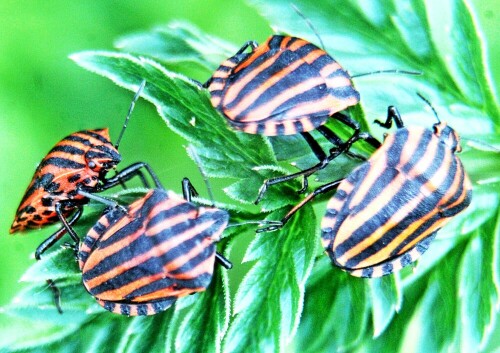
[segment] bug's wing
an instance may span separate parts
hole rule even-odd
[[[144,198],[130,206],[129,215],[114,223],[99,236],[83,265],[82,271],[84,284],[90,293],[100,300],[113,301],[146,302],[170,298],[175,298],[203,290],[208,286],[212,277],[215,253],[214,241],[218,239],[227,223],[228,217],[227,213],[218,209],[198,207],[173,194],[155,189]]]
[[[402,129],[385,141],[383,146],[365,163],[357,169],[339,186],[339,190],[329,205],[324,223],[323,240],[325,247],[336,264],[346,269],[356,269],[369,268],[394,259],[406,253],[441,228],[450,217],[464,209],[470,202],[470,192],[462,165],[456,156],[433,136],[431,131]]]
[[[230,78],[223,100],[223,112],[235,122],[246,123],[264,121],[281,121],[285,119],[296,119],[310,114],[310,109],[303,110],[312,104],[315,112],[328,116],[331,108],[331,102],[328,92],[325,79],[320,75],[315,66],[308,63],[296,53],[290,50],[273,50],[265,53],[251,64]],[[302,111],[297,109],[297,105],[302,105]]]
[[[98,130],[85,130],[73,133],[60,141],[51,149],[38,166],[17,210],[15,218],[10,230],[10,234],[27,229],[40,228],[44,226],[59,222],[55,209],[55,204],[60,201],[69,199],[81,200],[85,197],[76,194],[77,185],[84,185],[88,187],[94,187],[98,182],[98,173],[87,168],[85,157],[91,146],[99,145],[105,150],[115,148],[109,141],[109,132],[107,128]],[[66,218],[75,210],[73,209],[63,210],[63,214]]]
[[[303,131],[310,131],[323,124],[330,115],[358,103],[360,94],[353,87],[349,76],[334,59],[321,49],[310,43],[301,39],[283,36],[272,36],[265,46],[260,47],[242,64],[235,67],[233,73],[228,79],[220,106],[225,116],[232,122],[235,127],[250,133],[263,133],[267,135],[288,135]]]

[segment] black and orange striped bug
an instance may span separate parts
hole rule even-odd
[[[86,130],[73,133],[60,141],[51,149],[38,166],[30,183],[21,201],[10,229],[10,233],[39,228],[56,223],[60,221],[65,225],[45,240],[37,249],[35,253],[36,259],[66,233],[67,225],[72,225],[78,220],[82,213],[82,206],[88,202],[90,197],[97,197],[89,194],[103,191],[124,182],[137,175],[145,182],[141,169],[145,168],[154,180],[156,177],[147,163],[139,162],[124,169],[111,178],[106,178],[107,172],[114,168],[121,160],[121,156],[117,150],[119,142],[126,126],[126,122],[116,145],[111,144],[108,129]],[[126,120],[130,117],[134,106],[144,87],[144,80],[132,101]],[[79,239],[73,239],[76,243]]]
[[[212,105],[224,115],[231,126],[246,133],[274,136],[301,134],[309,145],[320,162],[314,166],[297,173],[265,180],[254,203],[258,203],[269,186],[303,176],[304,185],[301,191],[307,189],[307,177],[317,171],[324,168],[328,163],[342,152],[360,159],[360,156],[348,151],[351,145],[361,138],[377,149],[381,144],[367,132],[361,132],[360,124],[349,116],[339,112],[359,103],[360,97],[359,93],[352,84],[352,77],[324,50],[303,39],[282,35],[273,35],[260,45],[253,41],[246,42],[236,54],[223,62],[208,81],[204,85],[210,92]],[[353,130],[352,136],[345,142],[329,128],[324,125],[330,117],[343,123]],[[327,155],[318,143],[309,133],[315,129],[324,136],[334,146]],[[371,73],[388,73],[419,74],[421,73],[399,70],[381,70]]]
[[[394,120],[398,128],[394,133],[387,135],[381,147],[365,162],[359,166],[346,178],[329,183],[317,189],[289,212],[282,221],[282,225],[301,207],[318,195],[331,190],[337,191],[328,203],[326,212],[321,224],[323,246],[335,265],[355,276],[362,277],[380,277],[398,270],[414,262],[426,251],[440,228],[470,204],[472,195],[472,186],[460,160],[455,154],[461,151],[458,134],[444,122],[438,121],[431,130],[419,127],[405,127],[397,109],[391,106],[388,110],[388,118],[384,123],[376,121],[381,126],[389,128]],[[273,230],[280,227],[271,226],[258,231]]]
[[[191,198],[196,192],[186,177],[183,181],[183,198],[170,191],[165,191],[159,183],[143,197],[130,204],[127,208],[115,207],[103,215],[89,232],[81,244],[78,253],[78,257],[84,286],[103,308],[114,313],[133,316],[140,315],[151,315],[168,309],[178,298],[205,290],[211,282],[215,259],[226,268],[231,268],[232,264],[215,250],[215,245],[227,225],[229,216],[226,211],[213,207],[199,206],[191,202]]]
[[[129,118],[146,82],[143,81],[135,95],[130,106],[123,128],[115,145],[111,144],[108,129],[86,130],[71,134],[56,144],[38,166],[30,183],[21,201],[10,229],[10,233],[39,228],[60,222],[64,225],[51,235],[38,246],[35,252],[35,257],[38,261],[43,253],[52,246],[66,233],[68,228],[78,220],[82,214],[84,204],[88,203],[90,198],[105,200],[94,194],[123,183],[135,176],[139,176],[147,186],[147,181],[143,175],[142,168],[146,170],[153,179],[157,179],[150,167],[144,162],[135,163],[122,170],[112,177],[106,179],[106,174],[120,162],[121,157],[118,151],[118,146]],[[59,293],[53,282],[49,281],[57,302]],[[77,244],[80,239],[70,232],[73,241]]]

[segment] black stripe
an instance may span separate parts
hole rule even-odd
[[[113,268],[118,266],[134,257],[145,253],[162,243],[167,242],[176,235],[186,231],[200,224],[207,222],[213,222],[214,216],[210,214],[204,214],[196,219],[187,221],[167,228],[161,232],[152,236],[140,236],[126,247],[107,257],[100,262],[92,270],[86,271],[83,275],[83,279],[88,280],[97,277]],[[215,224],[195,236],[191,239],[182,243],[162,256],[162,262],[158,264],[158,268],[163,266],[174,258],[180,256],[177,253],[179,248],[183,249],[182,253],[186,252],[198,242],[203,240],[205,237],[209,237],[219,229],[221,225],[220,219]],[[135,219],[106,240],[106,244],[111,245],[115,242],[115,236],[122,238],[125,236],[121,233],[128,235],[141,228],[143,221]],[[103,242],[99,242],[96,246],[101,249],[107,246],[102,246]]]
[[[84,131],[79,131],[78,133],[89,136],[93,138],[98,140],[104,144],[111,144],[111,142],[106,138],[99,134],[89,130],[82,130]],[[103,129],[97,129],[99,130],[94,130],[99,132],[105,130]]]
[[[50,158],[45,158],[41,163],[39,167],[39,168],[43,168],[50,165],[60,168],[71,169],[82,169],[86,167],[86,165],[74,161],[66,158],[56,157],[48,157]]]
[[[387,141],[383,146],[386,150],[387,166],[383,173],[381,174],[371,186],[361,202],[359,202],[355,210],[350,208],[350,202],[357,190],[363,182],[372,167],[372,162],[369,160],[358,167],[348,176],[347,180],[352,186],[353,190],[346,204],[342,205],[341,216],[340,220],[342,221],[352,213],[355,214],[360,212],[371,205],[370,204],[373,200],[384,191],[387,186],[397,175],[396,167],[399,167],[402,150],[405,146],[409,135],[408,129],[404,128],[396,131],[393,141],[391,145],[387,145]]]
[[[80,143],[86,146],[90,146],[92,145],[90,141],[89,140],[79,136],[75,135],[70,135],[66,137],[60,142],[65,141],[77,142]]]
[[[276,130],[276,134],[279,135],[283,135],[285,132],[285,128],[283,124],[281,123],[277,123],[275,126]]]
[[[91,294],[97,296],[101,293],[110,290],[120,288],[143,277],[164,272],[163,267],[177,258],[182,256],[204,239],[213,233],[212,226],[189,240],[182,243],[167,252],[160,257],[153,257],[144,262],[109,280],[91,289]],[[198,256],[190,260],[180,268],[181,273],[189,271],[193,267],[191,262],[199,263],[205,260],[209,256],[214,255],[216,248],[212,245],[203,250]],[[160,288],[169,287],[175,284],[179,288],[190,288],[197,281],[193,280],[181,280],[167,277],[157,281]],[[87,281],[114,267],[112,263],[104,259],[93,269],[84,273],[83,276],[84,281]],[[140,237],[141,242],[135,241],[126,248],[128,257],[119,262],[125,262],[138,255],[135,250],[140,250],[140,254],[145,253],[140,248],[145,243],[149,243],[145,237]],[[160,242],[156,242],[157,235],[147,238],[155,238],[154,242],[158,245]],[[111,257],[116,260],[115,253]],[[118,266],[121,263],[114,263]]]
[[[124,304],[120,304],[120,313],[123,315],[129,316],[131,311],[131,307],[128,305]]]
[[[38,167],[37,171],[34,176],[34,179],[32,183],[28,188],[25,193],[22,200],[21,201],[21,205],[35,193],[38,189],[43,188],[52,182],[54,178],[54,174],[50,173],[46,173],[40,176],[37,176],[40,169],[40,167]],[[42,201],[42,205],[44,201],[44,199],[43,198]],[[49,206],[53,204],[51,202]],[[46,206],[48,205],[43,205]]]
[[[254,75],[255,71],[259,69],[260,66],[277,56],[276,60],[268,67],[259,73],[243,87],[235,99],[225,106],[230,109],[236,105],[249,94],[256,90],[261,91],[262,89],[262,84],[281,70],[293,64],[298,58],[294,52],[288,50],[279,52],[272,50],[271,51],[264,53],[248,66],[229,79],[228,86],[233,85],[244,79],[248,75]],[[285,79],[289,81],[293,78],[293,82],[297,83],[304,79],[296,80],[300,77],[295,77],[296,70],[287,75],[274,85],[267,90],[262,92],[260,98],[262,98],[263,93],[269,94],[273,97],[278,94],[283,90],[282,85],[273,92],[272,88]],[[270,99],[262,101],[257,105],[263,104]],[[312,73],[308,72],[307,78],[309,78]],[[286,87],[290,87],[290,83],[287,83]]]
[[[353,186],[353,191],[342,206],[338,219],[334,228],[334,232],[336,233],[344,221],[351,215],[355,215],[363,210],[367,207],[373,207],[372,201],[383,192],[387,192],[386,187],[399,175],[399,171],[395,168],[400,165],[400,159],[402,151],[408,139],[409,134],[407,129],[400,129],[394,135],[393,143],[389,147],[385,147],[388,165],[384,171],[370,187],[369,191],[362,200],[355,207],[351,207],[350,203],[356,194],[355,190],[363,183],[366,176],[371,169],[370,161],[363,164],[354,171],[347,179]],[[415,185],[412,181],[407,181],[397,194],[392,195],[391,201],[382,208],[373,211],[377,211],[368,221],[361,225],[343,242],[335,248],[335,254],[339,257],[341,256],[378,229],[382,225],[386,223],[394,213],[419,194],[420,184]],[[352,259],[348,261],[355,264],[372,255],[385,246],[381,240],[355,256],[356,260]],[[385,236],[381,238],[387,243]]]
[[[392,196],[391,201],[360,227],[351,235],[351,239],[357,239],[361,241],[367,236],[374,233],[379,227],[385,224],[391,218],[394,213],[403,208],[412,200],[419,195],[422,185],[432,178],[443,162],[445,153],[450,153],[442,144],[438,144],[435,155],[427,170],[422,174],[411,180],[407,180],[398,192]],[[442,199],[443,195],[449,188],[454,176],[454,170],[451,173],[433,194],[425,198],[409,212],[405,219],[400,222],[397,226],[387,232],[376,242],[352,258],[348,262],[349,266],[353,266],[381,250],[395,239],[411,225],[416,220],[425,217],[437,207],[438,202]],[[442,217],[438,214],[430,220],[426,222],[417,230],[412,234],[404,239],[396,248],[391,255],[394,256],[409,243],[422,234],[438,220]],[[366,204],[374,200],[365,198],[361,203]],[[427,158],[431,157],[424,154]]]
[[[281,78],[266,90],[262,90],[262,85],[269,79],[288,66],[292,65],[295,61],[300,60],[292,51],[281,52],[275,63],[260,73],[242,89],[237,99],[227,105],[227,109],[231,109],[249,94],[256,90],[260,92],[260,96],[240,114],[245,117],[249,112],[256,109],[272,101],[279,95],[285,91],[299,84],[307,81],[314,77],[313,75],[319,76],[319,72],[311,72],[311,67],[308,63],[303,62],[291,72]],[[277,107],[276,112],[282,112],[286,109],[289,109],[300,103],[318,100],[329,94],[323,78],[321,77],[322,83],[305,91],[295,95]]]
[[[471,202],[472,192],[471,190],[464,190],[465,172],[463,166],[458,158],[456,158],[456,166],[460,175],[459,187],[456,189],[454,195],[441,207],[444,209],[443,213],[443,217],[451,217],[457,214],[469,206],[470,202]],[[454,204],[457,200],[461,198],[461,197],[464,192],[467,194],[460,204],[450,208],[449,209],[450,205]]]
[[[400,264],[401,268],[402,268],[410,264],[415,260],[413,259],[409,252],[405,252],[400,258]]]
[[[104,301],[104,308],[109,311],[113,311],[116,305],[115,304],[115,303],[108,301]]]
[[[159,312],[164,311],[170,307],[175,301],[174,297],[170,299],[161,300],[157,301],[154,301],[150,303],[155,314]]]
[[[190,289],[194,290],[200,288],[207,288],[211,282],[212,278],[212,274],[208,273],[204,273],[192,280],[184,280],[172,279],[168,281],[164,279],[152,282],[142,287],[135,290],[125,297],[129,300],[133,300],[138,297],[162,290],[166,290],[164,294],[168,296],[168,289],[173,287],[171,286],[175,283],[175,290],[184,289]]]
[[[281,44],[283,41],[285,37],[286,36],[278,35],[273,35],[269,41],[268,44],[269,49],[280,49]],[[288,45],[292,44],[296,39],[294,38],[292,38]]]
[[[359,101],[360,97],[360,95],[358,91],[354,89],[353,85],[348,85],[346,86],[333,88],[329,88],[329,93],[334,97],[340,100],[344,100],[355,99]]]
[[[428,158],[427,153],[428,155],[428,148],[434,136],[430,130],[425,130],[420,136],[418,143],[413,149],[412,154],[410,159],[401,169],[405,174],[415,167],[416,164],[424,157]],[[438,144],[441,145],[443,144]]]
[[[85,153],[86,152],[81,149],[71,145],[61,145],[57,144],[49,153],[49,155],[54,152],[62,152],[74,155],[84,155]]]

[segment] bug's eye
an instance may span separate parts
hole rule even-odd
[[[91,161],[88,163],[88,167],[91,169],[95,169],[96,167],[96,163],[93,161]]]

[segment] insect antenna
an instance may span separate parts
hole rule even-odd
[[[131,103],[121,131],[115,144],[115,147],[118,151],[118,148],[126,128],[131,115],[134,109],[136,101],[138,100],[146,84],[146,80],[143,80],[135,94]]]
[[[419,71],[414,71],[395,69],[388,69],[386,70],[378,70],[370,72],[363,73],[351,75],[351,78],[357,78],[365,76],[390,73],[396,74],[407,75],[419,76],[424,74],[423,73]]]
[[[418,97],[424,101],[431,109],[438,122],[438,123],[442,123],[441,122],[437,113],[437,112],[428,99],[423,96],[423,95],[418,92],[417,93]]]
[[[417,76],[422,75],[422,72],[396,69],[388,69],[386,70],[380,70],[352,75],[351,74],[351,78],[357,78],[359,77],[379,74],[394,73],[392,74],[410,75]],[[291,3],[290,5],[293,9],[306,23],[316,36],[320,43],[323,50],[326,51],[325,46],[318,32],[311,22],[301,11],[295,4]]]
[[[311,22],[300,10],[295,4],[291,3],[290,5],[297,14],[305,21],[308,26],[314,33],[318,39],[322,49],[325,50],[325,47],[323,42],[319,34],[316,29]]]

